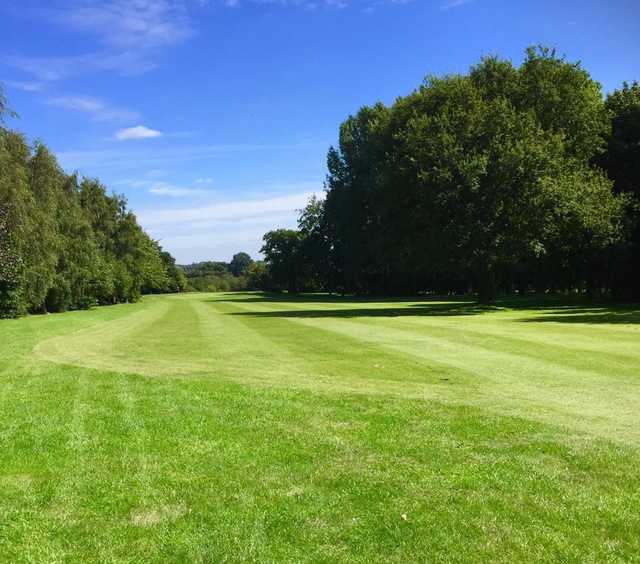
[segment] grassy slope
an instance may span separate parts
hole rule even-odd
[[[147,561],[292,560],[430,561],[634,560],[640,549],[640,311],[547,303],[544,308],[520,302],[489,312],[464,302],[351,301],[321,297],[287,300],[254,295],[199,295],[147,298],[140,304],[0,322],[0,555],[8,561],[97,560]]]

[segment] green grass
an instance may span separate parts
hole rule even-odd
[[[640,309],[556,301],[511,301],[486,309],[465,301],[344,299],[319,296],[291,298],[249,294],[192,294],[150,297],[137,304],[0,322],[0,559],[9,562],[183,562],[256,561],[389,562],[640,561]]]

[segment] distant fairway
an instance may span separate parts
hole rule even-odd
[[[291,561],[635,561],[640,553],[640,310],[547,300],[535,303],[522,300],[485,308],[463,300],[366,300],[313,296],[290,298],[251,294],[189,294],[146,298],[138,304],[0,322],[0,561],[154,561],[158,562]]]

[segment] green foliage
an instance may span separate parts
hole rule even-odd
[[[252,263],[253,261],[247,253],[243,252],[239,252],[234,255],[229,265],[229,269],[234,276],[239,276],[243,275]]]
[[[601,162],[613,180],[617,191],[632,193],[640,198],[640,85],[637,81],[630,84],[624,83],[623,88],[612,92],[607,98],[605,104],[612,121],[612,134],[610,138],[607,152]]]
[[[241,252],[235,255],[230,263],[215,261],[205,261],[181,267],[185,274],[189,289],[205,292],[224,292],[241,291],[253,288],[261,290],[262,286],[254,286],[255,281],[250,278],[249,271],[255,263],[247,253]]]
[[[611,256],[614,295],[621,299],[640,299],[640,112],[640,84],[633,82],[632,84],[624,83],[623,88],[612,92],[607,98],[605,103],[612,125],[612,133],[609,139],[607,152],[596,161],[604,168],[612,181],[616,192],[627,196],[630,202],[625,219],[628,239],[613,248]]]
[[[269,275],[269,271],[266,265],[263,261],[254,261],[247,269],[246,273],[247,281],[247,290],[261,290],[270,286]]]
[[[16,316],[24,313],[27,309],[27,303],[24,293],[25,267],[23,254],[28,248],[31,223],[29,219],[34,206],[33,199],[28,186],[27,166],[29,151],[24,138],[19,134],[0,128],[0,207],[2,215],[2,231],[0,235],[0,251],[2,255],[2,280],[0,284],[0,317]]]
[[[242,291],[248,289],[247,280],[246,276],[235,276],[228,272],[223,274],[213,274],[205,276],[192,278],[187,278],[190,289],[202,292],[227,292]]]
[[[335,267],[332,261],[331,248],[331,239],[327,229],[325,209],[325,201],[317,198],[314,194],[309,200],[305,208],[301,210],[298,220],[298,227],[301,238],[301,256],[304,285],[306,290],[318,291],[325,288],[331,290],[335,284]]]
[[[567,154],[581,161],[587,161],[605,150],[607,140],[611,127],[602,99],[601,86],[591,78],[588,72],[581,68],[580,63],[570,63],[563,57],[558,57],[555,50],[543,47],[535,48],[531,47],[527,49],[527,58],[519,70],[519,89],[513,98],[516,105],[523,111],[532,110],[543,129],[562,135]]]
[[[302,257],[301,258],[302,236],[299,231],[288,229],[276,229],[265,234],[263,238],[264,243],[261,251],[265,257],[265,262],[268,266],[270,275],[269,282],[273,286],[269,289],[280,291],[284,289],[291,293],[296,293],[300,290]]]
[[[612,184],[593,163],[604,153],[611,130],[610,115],[635,115],[637,88],[629,87],[604,105],[599,86],[579,64],[570,62],[543,47],[527,49],[525,62],[518,68],[496,57],[485,58],[466,75],[427,78],[418,90],[389,106],[363,107],[340,126],[338,148],[329,148],[326,202],[311,202],[301,215],[298,233],[269,232],[265,237],[265,255],[275,287],[305,287],[305,283],[331,291],[396,294],[424,292],[466,292],[473,289],[482,301],[493,301],[500,290],[612,288],[606,273],[607,253],[624,238],[626,198],[615,195]],[[629,152],[637,147],[625,128]],[[625,153],[624,162],[634,157]]]
[[[184,291],[187,282],[168,253],[163,254],[159,246],[141,228],[122,197],[115,195],[109,196],[98,180],[83,178],[79,184],[77,177],[63,173],[52,153],[39,141],[31,149],[22,135],[0,127],[0,316],[16,316],[27,312],[58,311],[86,308],[93,305],[137,300],[142,293],[176,291]],[[0,114],[5,104],[0,95]]]
[[[54,280],[60,283],[61,279],[57,276],[56,271],[61,242],[61,233],[57,225],[59,197],[63,190],[65,177],[54,157],[42,143],[37,142],[28,163],[30,190],[33,200],[33,205],[27,221],[29,222],[29,244],[23,248],[23,256],[25,264],[25,296],[29,304],[29,309],[37,311],[44,310],[49,290],[54,287]]]
[[[166,274],[166,285],[163,289],[163,291],[174,292],[185,292],[188,288],[188,280],[183,268],[177,265],[173,256],[158,245],[159,252]]]
[[[15,247],[15,242],[10,224],[10,219],[9,206],[6,204],[0,204],[0,317],[14,317],[22,313],[24,300],[21,294],[21,278],[22,264],[18,253]]]
[[[8,115],[11,117],[17,117],[17,114],[9,108],[6,96],[5,97],[3,86],[4,85],[0,84],[0,129],[4,125],[5,121],[5,116]]]
[[[201,262],[183,266],[184,271],[189,278],[205,277],[211,275],[224,275],[230,273],[229,264],[224,262],[208,261]]]

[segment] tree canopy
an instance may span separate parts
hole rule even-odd
[[[29,312],[59,311],[89,307],[95,304],[107,304],[137,300],[142,293],[182,291],[186,288],[184,275],[170,255],[142,229],[122,196],[108,193],[99,180],[66,174],[59,166],[54,155],[39,141],[30,146],[21,133],[0,126],[0,316],[14,316]],[[0,112],[7,106],[0,93]]]
[[[249,254],[245,252],[239,252],[234,255],[229,265],[229,269],[234,276],[240,276],[244,274],[253,262]]]
[[[637,195],[638,131],[638,85],[627,86],[603,100],[599,84],[577,63],[571,63],[548,48],[529,48],[520,67],[497,57],[487,57],[463,75],[428,77],[418,89],[388,105],[364,106],[340,125],[338,146],[329,148],[325,201],[312,200],[300,216],[298,232],[271,231],[265,235],[264,257],[280,287],[319,287],[331,291],[396,294],[426,292],[476,292],[481,301],[491,302],[499,291],[577,289],[608,292],[615,285],[616,253],[635,221],[630,214],[629,193]],[[284,276],[296,276],[296,282],[284,283]]]
[[[188,288],[196,291],[213,292],[221,292],[252,290],[260,289],[266,286],[264,275],[265,265],[260,261],[255,262],[248,253],[241,252],[234,254],[230,262],[216,261],[203,261],[181,267],[186,274]]]

